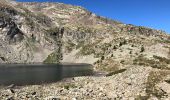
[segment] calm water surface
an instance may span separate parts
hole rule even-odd
[[[88,64],[77,64],[63,65],[49,64],[51,65],[41,64],[28,65],[22,64],[13,64],[9,65],[1,64],[0,67],[0,85],[8,85],[12,84],[19,85],[29,85],[38,84],[54,82],[58,81],[64,78],[79,76],[81,76],[92,75],[93,73],[92,66]]]

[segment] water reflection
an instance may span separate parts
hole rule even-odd
[[[92,66],[87,64],[79,64],[63,65],[49,64],[51,65],[40,64],[28,65],[20,64],[2,65],[1,63],[0,68],[0,85],[8,85],[12,84],[21,85],[38,84],[44,83],[55,82],[60,80],[64,78],[70,77],[79,76],[91,75],[92,73]]]

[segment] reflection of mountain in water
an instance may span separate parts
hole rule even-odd
[[[82,65],[80,64],[62,65],[50,64],[52,65],[27,65],[18,64],[14,65],[0,65],[0,84],[3,85],[8,85],[13,84],[20,85],[33,84],[37,84],[53,82],[60,80],[63,78],[78,76],[83,76],[92,74],[92,67],[91,65],[83,64]]]

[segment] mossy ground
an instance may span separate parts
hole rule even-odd
[[[43,62],[46,63],[59,63],[60,58],[60,54],[56,53],[58,52],[54,52],[49,55],[48,56]]]

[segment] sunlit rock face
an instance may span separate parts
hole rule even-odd
[[[167,46],[167,42],[169,41],[169,35],[162,31],[139,26],[135,26],[130,24],[124,24],[120,22],[108,19],[94,14],[81,7],[63,4],[64,3],[48,3],[26,2],[28,3],[17,2],[13,0],[4,0],[0,2],[0,42],[1,46],[0,51],[1,62],[8,63],[31,63],[35,62],[54,63],[88,63],[96,65],[96,69],[100,69],[103,64],[107,63],[112,62],[118,66],[124,65],[119,61],[123,60],[130,63],[141,53],[141,47],[145,47],[145,51],[146,57],[151,57],[155,54],[164,57],[168,58],[168,49],[162,46]],[[156,50],[152,48],[156,48],[158,49],[156,54]],[[113,57],[115,58],[113,62]],[[160,48],[161,46],[164,48]]]

